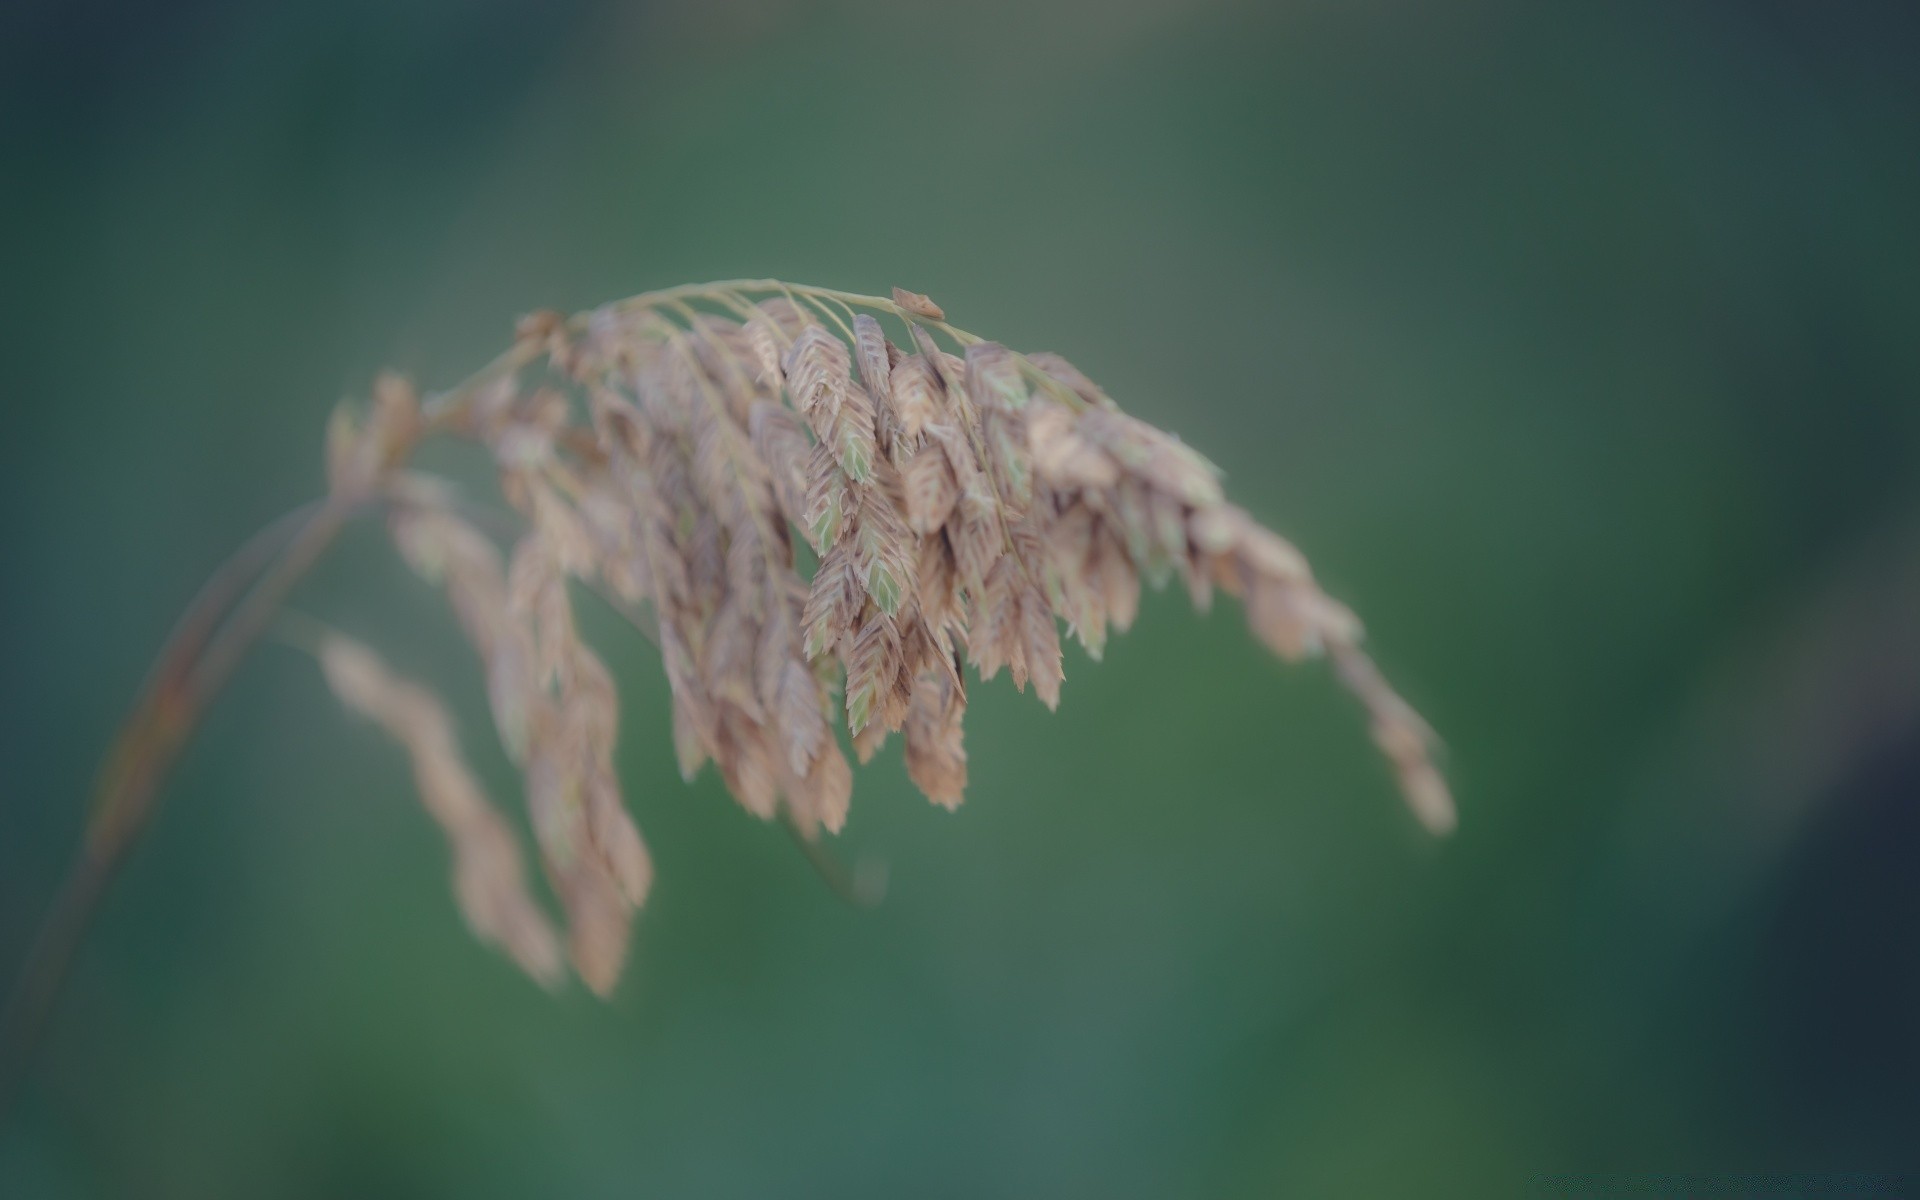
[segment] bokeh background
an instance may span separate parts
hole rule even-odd
[[[0,967],[10,976],[78,838],[89,779],[157,644],[199,581],[247,532],[318,491],[325,414],[386,364],[446,385],[504,345],[514,316],[696,279],[776,275],[860,291],[927,290],[969,329],[1073,358],[1131,409],[1207,450],[1241,503],[1299,542],[1368,621],[1379,657],[1446,736],[1464,821],[1445,845],[1421,836],[1325,669],[1270,662],[1227,603],[1205,618],[1163,594],[1097,667],[1072,648],[1057,716],[1000,682],[974,694],[970,799],[956,816],[921,801],[892,751],[860,775],[842,860],[886,864],[892,889],[872,911],[837,901],[783,834],[739,812],[712,775],[680,783],[653,649],[602,625],[626,691],[622,767],[661,873],[617,998],[543,994],[467,937],[448,895],[445,851],[390,747],[334,709],[309,661],[270,645],[249,664],[182,764],[158,824],[109,899],[20,1103],[0,1131],[0,1196],[1503,1196],[1582,1180],[1793,1172],[1875,1172],[1892,1195],[1920,1153],[1920,33],[1903,3],[1144,0],[637,4],[10,0],[0,18]],[[432,596],[362,527],[298,599],[448,688],[490,781],[511,791],[465,651]]]

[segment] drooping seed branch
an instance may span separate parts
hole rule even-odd
[[[1003,669],[1054,707],[1062,689],[1060,622],[1097,659],[1109,632],[1132,624],[1141,587],[1179,579],[1202,609],[1218,589],[1240,599],[1257,638],[1287,660],[1323,653],[1359,701],[1415,815],[1435,833],[1452,828],[1453,805],[1432,757],[1433,735],[1361,650],[1359,621],[1320,589],[1300,552],[1224,499],[1216,467],[1176,438],[1125,415],[1104,391],[1057,354],[1020,354],[953,325],[928,297],[897,290],[890,299],[766,280],[734,280],[649,292],[566,318],[544,313],[523,319],[511,349],[459,387],[421,402],[404,382],[384,376],[364,417],[343,406],[328,429],[328,497],[241,557],[183,622],[109,759],[80,861],[17,990],[7,1027],[23,1047],[38,1028],[99,893],[145,823],[174,756],[289,594],[355,510],[381,504],[402,557],[442,591],[484,667],[494,726],[521,775],[541,861],[565,914],[566,959],[596,992],[613,988],[653,872],[613,768],[619,702],[613,678],[573,621],[571,584],[596,589],[655,639],[672,696],[675,752],[687,777],[711,762],[745,809],[788,822],[806,841],[846,821],[853,777],[837,729],[864,763],[898,732],[909,775],[935,803],[957,806],[966,786],[964,662],[988,680]],[[335,639],[320,649],[334,690],[406,746],[426,802],[454,845],[456,890],[469,923],[544,981],[559,965],[490,806],[482,801],[439,702],[356,645]],[[439,433],[484,446],[523,525],[506,554],[447,485],[407,469],[415,445]]]

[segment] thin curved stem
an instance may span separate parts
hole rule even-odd
[[[96,789],[82,849],[67,875],[21,971],[0,1023],[0,1118],[5,1113],[100,900],[152,814],[159,787],[213,695],[218,692],[293,585],[331,541],[357,504],[345,499],[331,498],[308,504],[265,527],[224,563],[197,595],[163,647],[148,682],[117,739]]]
[[[290,593],[335,540],[344,524],[377,493],[334,493],[283,516],[254,535],[217,570],[192,601],[165,642],[136,704],[119,731],[95,790],[82,846],[62,883],[0,1015],[0,1121],[4,1119],[102,897],[154,815],[160,789],[207,708],[272,623]],[[535,360],[543,349],[522,340],[454,388],[431,398],[423,408],[421,434],[456,427],[479,389]],[[413,444],[397,448],[403,460]]]

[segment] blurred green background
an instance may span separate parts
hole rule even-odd
[[[202,577],[251,530],[320,489],[320,434],[330,406],[388,364],[444,386],[505,345],[514,316],[697,279],[774,275],[860,291],[927,290],[969,329],[1073,358],[1126,405],[1217,459],[1237,500],[1298,542],[1368,622],[1379,657],[1447,738],[1463,826],[1435,845],[1405,815],[1353,709],[1319,666],[1287,670],[1258,651],[1229,602],[1203,618],[1166,593],[1096,667],[1073,648],[1057,716],[1000,682],[974,694],[969,802],[952,816],[919,799],[893,750],[861,774],[841,858],[888,865],[891,893],[871,912],[837,902],[782,833],[742,814],[710,772],[688,788],[673,769],[664,683],[652,647],[603,626],[625,689],[622,767],[660,874],[616,999],[544,995],[467,936],[448,894],[445,851],[391,747],[335,710],[309,661],[270,645],[249,664],[180,767],[159,822],[110,897],[0,1148],[0,1196],[1500,1196],[1549,1190],[1556,1178],[1920,1168],[1920,244],[1920,33],[1910,4],[1144,0],[638,4],[12,0],[0,14],[0,968],[10,976],[79,836],[86,787],[154,649]],[[298,601],[446,686],[496,793],[511,789],[458,634],[367,526],[309,583]]]

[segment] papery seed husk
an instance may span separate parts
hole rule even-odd
[[[996,409],[1019,410],[1027,404],[1029,392],[1016,357],[1004,346],[991,342],[980,342],[966,347],[963,367],[967,392],[976,407],[983,412]]]
[[[926,295],[905,290],[896,286],[892,290],[893,301],[900,308],[912,314],[934,320],[944,320],[946,313]]]
[[[910,459],[902,473],[908,524],[914,532],[923,536],[935,533],[947,520],[959,496],[959,488],[945,450],[935,443],[924,446]]]
[[[856,356],[861,378],[870,394],[878,404],[888,405],[892,402],[891,367],[887,340],[878,322],[870,314],[862,313],[854,317],[853,324],[856,346]]]
[[[906,433],[915,438],[922,436],[930,425],[941,419],[942,410],[940,382],[926,359],[918,355],[905,355],[892,367],[889,387],[892,403]]]

